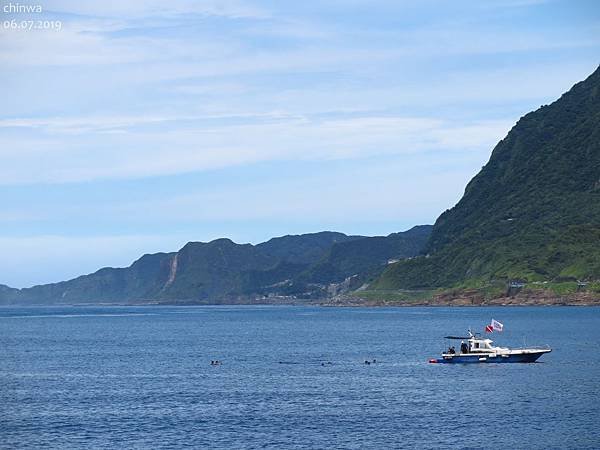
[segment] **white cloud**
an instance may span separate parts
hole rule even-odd
[[[260,122],[234,125],[208,124],[197,118],[182,127],[177,117],[151,116],[108,118],[103,117],[41,120],[7,120],[0,122],[0,127],[14,127],[12,137],[0,139],[0,184],[57,183],[110,179],[137,178],[193,172],[266,161],[311,161],[361,158],[386,155],[414,154],[425,151],[441,153],[448,151],[467,151],[475,149],[490,149],[508,130],[511,121],[490,121],[461,125],[438,119],[399,117],[365,117],[322,120],[273,114],[248,116]],[[30,128],[42,128],[39,138],[33,137]],[[172,125],[156,129],[156,123]],[[120,130],[122,133],[105,133],[106,130]]]
[[[55,67],[64,66],[112,65],[116,73],[127,72],[127,64],[163,64],[163,69],[167,69],[173,60],[181,60],[223,58],[236,49],[235,45],[226,45],[220,42],[189,41],[170,38],[157,38],[142,36],[116,37],[105,34],[113,27],[119,27],[112,22],[84,21],[64,22],[61,31],[47,30],[36,30],[32,32],[16,32],[10,29],[0,28],[0,63],[7,67],[18,67],[29,68],[43,66]]]
[[[444,209],[454,204],[460,198],[464,186],[474,173],[469,169],[451,169],[446,167],[448,156],[439,158],[437,162],[416,162],[410,158],[400,158],[391,163],[365,163],[363,167],[338,170],[329,174],[305,175],[300,179],[283,179],[215,190],[209,189],[202,191],[139,202],[125,202],[115,205],[117,209],[108,208],[104,213],[120,215],[125,221],[143,216],[148,221],[162,220],[195,222],[199,223],[231,221],[276,221],[284,217],[288,220],[297,221],[309,217],[316,217],[325,222],[342,221],[351,214],[365,222],[379,222],[389,220],[398,220],[407,214],[431,221]],[[475,155],[469,160],[476,165],[481,161],[481,155]]]

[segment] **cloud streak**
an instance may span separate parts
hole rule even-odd
[[[461,126],[440,119],[401,117],[355,117],[323,120],[274,114],[251,116],[257,123],[205,125],[202,118],[154,117],[148,116],[113,118],[98,117],[85,119],[19,120],[0,121],[0,128],[16,129],[15,136],[4,141],[0,138],[0,183],[5,185],[40,183],[73,183],[104,179],[138,178],[179,174],[268,161],[307,161],[356,159],[427,152],[441,153],[470,151],[474,149],[489,148],[507,132],[510,121],[487,121]],[[37,137],[32,136],[32,130],[37,131]]]

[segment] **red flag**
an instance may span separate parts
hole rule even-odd
[[[493,329],[492,325],[487,325],[485,328],[485,332],[490,333],[494,332],[493,331]]]

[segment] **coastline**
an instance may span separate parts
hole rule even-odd
[[[378,297],[376,291],[371,291],[363,297],[360,292],[356,292],[351,295],[341,295],[322,303],[323,306],[392,306],[404,307],[417,306],[449,306],[466,307],[489,306],[600,306],[600,293],[587,291],[564,294],[559,294],[543,290],[526,290],[510,296],[503,295],[487,296],[479,290],[474,289],[470,290],[462,290],[438,292],[428,296],[421,293],[413,296],[409,293],[402,293],[402,298],[391,298],[383,294]]]
[[[190,299],[167,300],[143,299],[125,301],[121,300],[93,302],[39,302],[31,303],[8,302],[0,305],[8,307],[62,307],[68,306],[85,307],[94,307],[111,306],[115,307],[142,306],[305,306],[340,307],[457,307],[514,306],[600,306],[600,292],[588,291],[565,293],[560,294],[544,289],[528,289],[509,296],[502,294],[493,295],[477,289],[457,289],[440,291],[358,291],[342,293],[329,298],[320,298],[306,299],[294,297],[279,296],[267,298],[263,297],[241,297],[222,299],[211,301],[197,301]]]

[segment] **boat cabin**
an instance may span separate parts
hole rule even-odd
[[[492,343],[493,341],[489,339],[479,339],[475,337],[471,337],[469,340],[469,352],[489,352],[494,350]]]
[[[460,337],[454,336],[446,336],[446,339],[461,340],[460,350],[459,354],[480,353],[494,353],[503,350],[501,348],[493,346],[493,341],[490,339],[482,337],[478,334],[474,334],[469,331],[469,336]],[[448,355],[453,355],[457,353],[453,345],[445,354]]]

